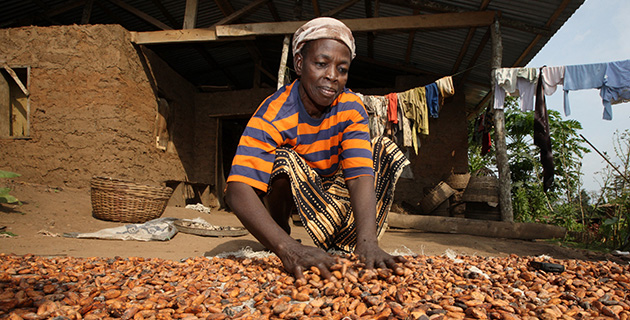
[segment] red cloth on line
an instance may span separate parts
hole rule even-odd
[[[397,124],[398,122],[397,108],[398,104],[397,102],[398,98],[397,97],[397,93],[390,93],[386,95],[386,96],[388,100],[388,107],[387,111],[388,121],[393,122],[391,123]]]

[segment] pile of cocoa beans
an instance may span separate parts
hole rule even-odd
[[[548,272],[531,267],[530,260],[542,261],[542,257],[523,257],[515,256],[492,258],[469,256],[406,256],[407,261],[402,269],[365,269],[354,255],[340,256],[332,271],[333,279],[323,279],[316,268],[305,272],[305,281],[297,281],[284,271],[278,257],[256,258],[192,258],[182,261],[175,261],[152,258],[89,258],[22,256],[0,254],[0,318],[15,319],[307,319],[585,319],[628,319],[630,315],[630,267],[612,262],[545,259],[549,262],[564,266],[563,272]]]

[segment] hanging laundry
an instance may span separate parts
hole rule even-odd
[[[537,86],[536,101],[534,116],[534,144],[540,148],[540,159],[543,171],[543,188],[544,192],[547,192],[553,183],[554,177],[554,166],[548,115],[544,93],[544,76],[539,79]],[[541,69],[541,74],[545,74],[546,66]]]
[[[481,145],[481,155],[483,156],[487,154],[491,149],[491,139],[490,132],[492,125],[490,121],[488,121],[489,116],[487,112],[477,117],[474,127],[474,133],[473,137],[477,144]]]
[[[368,123],[371,138],[382,136],[384,132],[385,126],[387,119],[387,107],[388,101],[384,96],[362,95],[357,93],[362,100],[365,106],[369,116]]]
[[[401,93],[399,93],[401,108],[404,112],[404,115],[412,121],[412,144],[417,155],[419,144],[417,136],[419,134],[429,135],[428,110],[426,100],[426,91],[425,87],[417,87]]]
[[[439,95],[438,88],[436,83],[431,83],[425,87],[426,95],[426,99],[430,117],[434,118],[438,118],[439,114],[440,107],[439,102]]]
[[[410,121],[405,115],[404,117],[404,112],[400,103],[398,103],[398,110],[399,126],[399,130],[400,141],[402,141],[402,147],[413,147],[412,133],[413,134]],[[398,101],[400,101],[400,94],[398,94]]]
[[[390,93],[385,96],[388,100],[388,107],[387,111],[388,121],[389,121],[396,124],[398,123],[397,108],[398,108],[397,95],[396,93]]]
[[[535,68],[500,68],[494,70],[495,84],[494,107],[496,109],[503,109],[504,107],[505,96],[507,92],[511,96],[520,96],[521,111],[529,111],[533,110],[533,104],[536,85],[538,78],[538,70]]]
[[[563,88],[564,92],[564,111],[566,116],[571,115],[568,93],[572,90],[593,89],[602,87],[604,83],[604,79],[606,72],[607,63],[599,63],[595,64],[575,65],[569,65],[565,66],[565,71]]]
[[[455,93],[452,78],[451,76],[447,76],[439,79],[435,82],[438,88],[439,94],[439,105],[442,106],[444,105],[444,100],[449,97],[453,96]]]
[[[543,80],[542,84],[544,91],[545,95],[549,96],[555,93],[558,84],[563,84],[564,80],[565,66],[548,67],[544,66],[540,72]]]
[[[612,120],[612,104],[617,104],[625,102],[630,102],[630,60],[611,62],[607,64],[604,83],[600,91],[600,96],[602,97],[604,108],[604,113],[603,118],[607,120]]]

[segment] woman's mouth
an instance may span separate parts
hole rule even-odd
[[[333,97],[335,96],[337,92],[335,89],[328,87],[320,87],[319,89],[322,94],[323,95],[327,97]]]

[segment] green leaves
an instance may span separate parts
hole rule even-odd
[[[8,193],[12,190],[11,189],[6,187],[2,187],[1,189],[0,187],[0,203],[19,203],[19,200],[13,196]],[[15,173],[7,171],[4,171],[0,170],[0,178],[13,178],[21,176],[20,174]]]
[[[13,172],[5,171],[0,170],[0,178],[13,178],[21,176],[20,174],[14,173]]]

